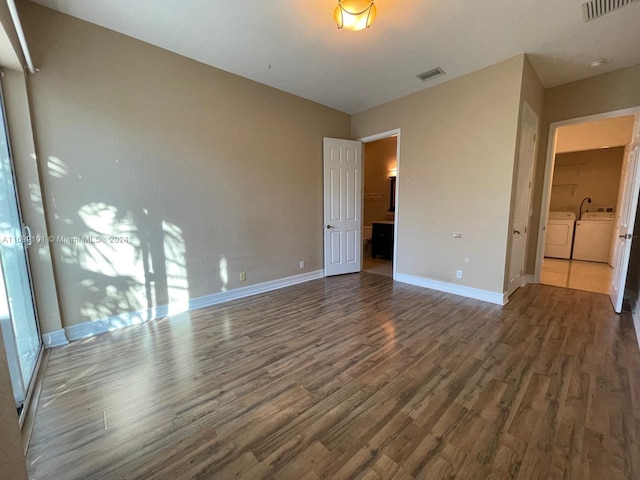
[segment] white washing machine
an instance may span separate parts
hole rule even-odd
[[[575,235],[572,258],[576,260],[582,260],[607,263],[609,259],[615,223],[615,213],[609,212],[586,212],[579,221],[576,222]]]
[[[544,256],[558,258],[567,259],[571,258],[571,253],[575,222],[575,214],[572,212],[549,212],[546,231]]]

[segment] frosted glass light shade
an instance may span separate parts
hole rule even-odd
[[[377,13],[373,0],[340,0],[334,12],[334,18],[339,29],[343,29],[351,31],[358,31],[369,27],[375,18]]]

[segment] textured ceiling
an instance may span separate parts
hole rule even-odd
[[[527,53],[546,88],[640,63],[640,1],[588,23],[583,22],[581,0],[447,0],[376,0],[378,17],[370,29],[358,33],[338,30],[331,19],[336,0],[242,0],[36,0],[41,4],[219,68],[350,113],[354,113],[496,63],[522,53]],[[437,66],[441,67],[447,74],[426,84],[414,76]],[[602,56],[610,61],[596,70],[587,65]]]

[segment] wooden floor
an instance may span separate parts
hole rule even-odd
[[[528,286],[517,291],[505,308],[397,283],[384,276],[364,273],[321,280],[122,330],[53,350],[50,358],[28,456],[31,478],[48,480],[274,478],[283,479],[350,478],[383,479],[640,479],[640,356],[630,316],[613,314],[607,296],[540,285]]]

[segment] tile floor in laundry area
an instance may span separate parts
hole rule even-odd
[[[607,263],[594,262],[575,260],[568,260],[552,258],[544,258],[541,274],[541,283],[543,284],[600,293],[608,294],[613,270]]]

